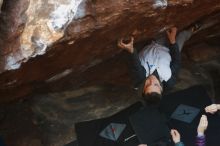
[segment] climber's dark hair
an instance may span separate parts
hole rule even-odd
[[[142,96],[144,101],[146,105],[155,105],[156,106],[160,104],[161,99],[162,95],[156,92],[153,92],[145,94],[143,92]]]

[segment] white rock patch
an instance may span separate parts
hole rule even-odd
[[[55,81],[62,78],[66,76],[72,72],[72,69],[68,69],[52,77],[45,81],[48,83],[54,81]]]
[[[167,0],[154,0],[155,2],[153,5],[154,8],[163,8],[167,7],[168,3]]]
[[[18,58],[11,56],[7,58],[5,68],[6,70],[16,69],[20,67],[20,63],[23,60],[27,61],[30,57],[34,57],[37,55],[41,55],[46,53],[48,46],[51,46],[55,42],[62,38],[64,36],[64,32],[66,28],[72,21],[76,19],[81,18],[85,15],[84,2],[87,0],[47,0],[49,1],[41,0],[30,0],[29,7],[25,13],[27,17],[27,22],[24,30],[21,36],[20,41],[20,49],[22,57]],[[80,6],[81,2],[83,4]]]

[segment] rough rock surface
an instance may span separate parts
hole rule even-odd
[[[219,39],[219,29],[215,32],[210,33],[209,29],[214,27],[219,28],[219,21],[220,5],[220,0],[214,0],[210,1],[206,0],[149,0],[151,1],[141,0],[137,1],[133,0],[110,1],[96,0],[49,0],[46,2],[42,0],[5,0],[2,6],[0,17],[0,44],[1,48],[0,53],[0,102],[8,101],[22,97],[34,92],[39,92],[64,89],[69,85],[75,88],[92,83],[110,81],[116,83],[122,83],[127,84],[128,77],[126,73],[125,65],[119,63],[113,66],[115,70],[109,69],[108,73],[102,69],[97,70],[93,69],[98,65],[107,66],[104,64],[116,56],[120,59],[120,50],[117,49],[116,42],[118,38],[133,34],[137,43],[147,39],[151,39],[171,26],[176,25],[180,30],[199,20],[208,20],[209,26],[204,30],[205,40]],[[198,44],[204,41],[200,39],[202,35],[193,38]]]

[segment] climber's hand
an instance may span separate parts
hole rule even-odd
[[[120,47],[120,48],[125,50],[129,52],[129,53],[133,53],[134,51],[133,43],[134,41],[134,37],[131,37],[130,42],[126,43],[125,43],[123,39],[118,40],[118,47]]]

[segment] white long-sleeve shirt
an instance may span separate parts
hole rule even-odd
[[[158,44],[155,42],[153,42],[149,45],[145,46],[139,54],[139,58],[141,63],[144,67],[146,71],[146,77],[153,73],[156,69],[157,71],[161,82],[164,81],[168,81],[171,77],[172,75],[170,67],[171,57],[169,52],[169,48],[166,47]],[[149,71],[150,69],[150,73]]]

